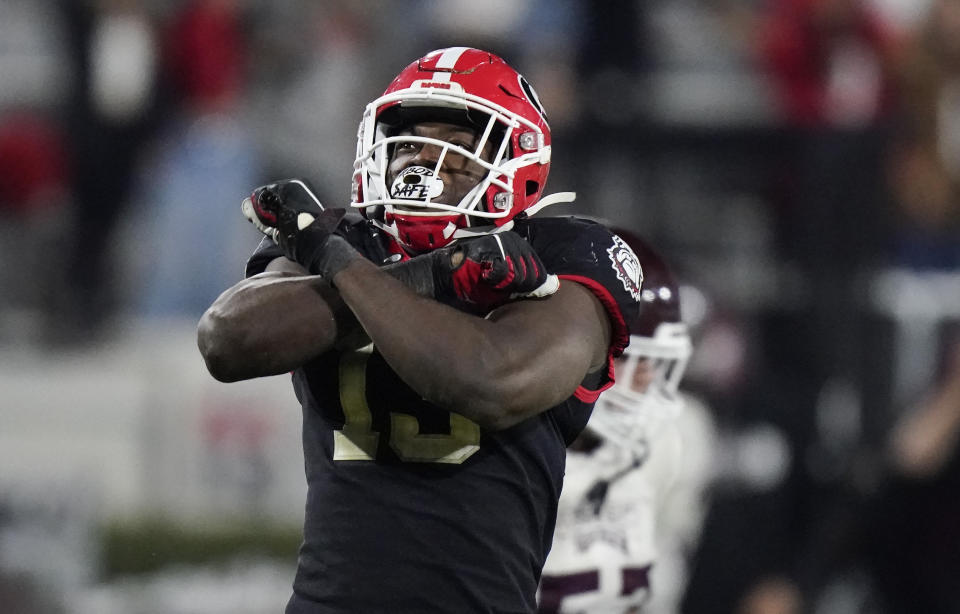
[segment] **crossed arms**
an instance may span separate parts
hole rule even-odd
[[[283,257],[272,262],[265,273],[246,279],[224,292],[203,315],[198,326],[198,345],[212,375],[223,382],[284,373],[327,351],[347,348],[360,332],[374,343],[387,362],[406,383],[432,404],[463,415],[489,430],[504,429],[568,399],[587,373],[605,367],[611,332],[609,319],[602,305],[589,290],[577,283],[562,283],[557,292],[545,298],[508,302],[483,319],[421,296],[366,259],[356,259],[334,276],[335,287]]]

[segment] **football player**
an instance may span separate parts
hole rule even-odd
[[[221,295],[201,318],[197,341],[211,374],[224,382],[293,371],[293,386],[303,411],[303,443],[308,488],[303,539],[288,614],[379,612],[533,612],[541,570],[551,543],[568,444],[582,431],[598,394],[611,385],[612,363],[629,341],[628,323],[640,316],[639,264],[627,245],[601,224],[572,217],[532,218],[537,209],[573,195],[543,196],[551,160],[551,133],[531,84],[499,57],[483,50],[458,47],[434,51],[408,65],[362,115],[354,166],[352,212],[320,205],[306,181],[284,180],[258,188],[242,203],[245,216],[267,236],[247,264],[247,278]]]
[[[697,500],[706,481],[713,427],[705,408],[677,390],[693,348],[686,324],[681,321],[678,285],[661,257],[642,239],[620,228],[616,233],[630,245],[642,268],[642,316],[631,325],[630,345],[615,363],[616,383],[601,395],[585,431],[574,441],[568,452],[565,478],[552,550],[545,565],[539,597],[541,613],[571,612],[614,614],[674,611],[685,573],[684,550],[696,536],[704,508]]]

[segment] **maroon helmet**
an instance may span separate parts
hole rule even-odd
[[[673,274],[662,258],[648,243],[632,232],[622,228],[611,228],[613,232],[624,240],[632,249],[642,268],[641,307],[639,317],[633,322],[628,322],[631,334],[647,337],[652,337],[660,323],[681,323],[679,290]]]
[[[616,380],[613,386],[601,395],[589,423],[590,428],[605,438],[638,452],[643,449],[644,431],[653,413],[677,414],[682,408],[678,388],[692,352],[692,345],[687,326],[681,320],[679,288],[666,263],[649,244],[628,230],[613,228],[614,232],[633,250],[643,270],[639,314],[628,322],[630,329],[630,342],[615,366]]]

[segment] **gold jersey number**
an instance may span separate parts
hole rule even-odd
[[[370,344],[358,350],[345,353],[341,356],[339,367],[339,392],[345,420],[343,428],[334,432],[334,461],[375,460],[380,434],[372,429],[372,413],[366,399],[366,367],[374,346]],[[449,434],[421,434],[419,422],[413,415],[390,411],[390,424],[389,445],[402,461],[460,464],[479,450],[480,428],[476,423],[456,413],[449,413]]]

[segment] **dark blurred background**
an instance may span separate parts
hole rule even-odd
[[[960,0],[327,0],[1,0],[0,22],[0,602],[8,613],[255,613],[280,611],[289,593],[303,509],[298,407],[285,377],[221,386],[207,375],[195,346],[195,322],[216,296],[238,280],[259,235],[241,216],[238,203],[252,188],[274,178],[300,176],[313,180],[326,204],[347,204],[359,115],[405,65],[433,48],[462,44],[495,51],[528,77],[540,94],[553,128],[554,158],[548,191],[576,190],[577,202],[544,213],[590,215],[633,230],[658,246],[686,287],[684,316],[694,328],[698,348],[685,385],[709,405],[719,433],[707,489],[701,494],[703,525],[676,599],[662,614],[960,613],[960,212]]]

